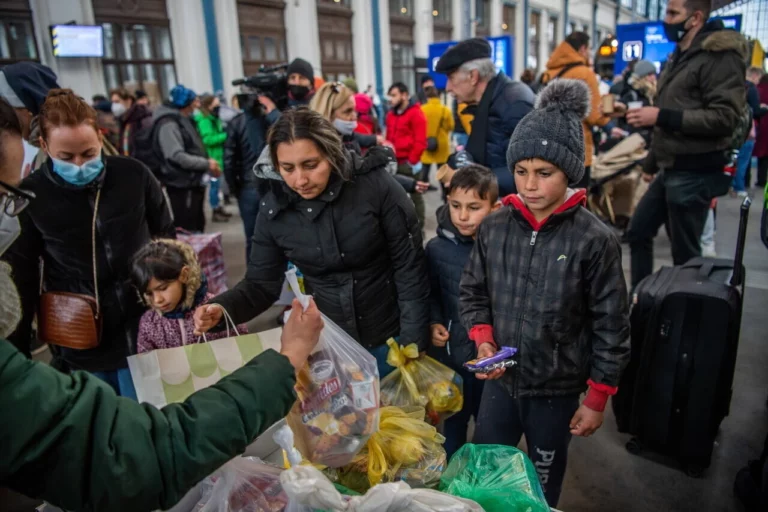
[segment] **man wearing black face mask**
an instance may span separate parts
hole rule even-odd
[[[667,38],[678,45],[658,80],[656,106],[630,110],[625,118],[632,127],[654,127],[653,140],[644,168],[647,181],[653,180],[647,192],[638,205],[628,231],[632,260],[632,286],[653,272],[653,238],[662,224],[668,222],[674,265],[680,265],[701,254],[700,240],[712,198],[728,193],[731,177],[723,172],[731,157],[733,134],[741,124],[746,101],[744,81],[748,51],[746,40],[737,32],[725,29],[720,20],[708,20],[710,13],[710,0],[669,0],[664,23]]]
[[[287,69],[289,98],[288,104],[292,107],[299,106],[308,105],[314,93],[314,74],[312,66],[308,61],[300,58],[295,58],[289,65]]]

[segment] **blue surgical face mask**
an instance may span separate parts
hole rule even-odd
[[[81,166],[51,157],[53,164],[53,171],[68,183],[77,186],[84,186],[95,180],[104,168],[104,164],[101,158],[101,153],[97,157],[84,163]]]

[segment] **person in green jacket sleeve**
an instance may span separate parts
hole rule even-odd
[[[257,436],[288,413],[295,400],[295,375],[317,343],[324,321],[313,301],[304,312],[296,299],[293,305],[301,314],[292,314],[283,329],[280,354],[270,349],[210,387],[194,393],[183,403],[171,404],[161,409],[117,396],[110,386],[87,372],[76,371],[67,376],[42,363],[29,360],[5,339],[21,318],[21,304],[8,264],[0,261],[0,418],[0,484],[31,497],[42,499],[67,510],[104,511],[146,511],[171,508],[193,486],[230,459],[242,453]],[[0,98],[0,258],[21,231],[17,216],[34,196],[16,188],[24,152],[19,121],[10,105]]]
[[[221,169],[224,169],[224,146],[227,136],[219,117],[220,101],[218,97],[207,94],[200,97],[200,111],[194,118],[204,146],[208,156],[218,162]],[[210,204],[213,211],[212,222],[227,222],[232,215],[226,211],[220,203],[220,179],[211,177],[209,195]]]

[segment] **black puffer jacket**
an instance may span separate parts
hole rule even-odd
[[[581,190],[572,195],[560,209],[542,224],[537,223],[518,196],[508,196],[504,201],[507,206],[489,216],[480,226],[473,251],[461,280],[460,309],[463,325],[469,330],[478,325],[493,325],[494,340],[501,346],[517,347],[518,366],[504,374],[502,382],[513,396],[549,396],[577,394],[586,389],[588,379],[612,387],[618,386],[620,375],[629,358],[629,328],[627,290],[622,266],[619,242],[603,223],[582,206],[585,199],[585,192]]]
[[[40,283],[39,260],[44,260],[44,290],[70,292],[94,296],[91,230],[97,188],[101,188],[96,237],[97,272],[103,327],[100,347],[90,350],[60,349],[61,357],[71,368],[92,371],[108,371],[126,367],[126,357],[134,351],[139,320],[145,309],[129,282],[130,262],[137,251],[155,237],[175,237],[171,213],[159,183],[145,166],[134,159],[113,156],[105,158],[105,171],[88,187],[73,187],[52,172],[50,159],[42,168],[25,179],[20,187],[36,193],[36,198],[19,216],[22,232],[3,258],[12,266],[15,281],[21,297],[24,316],[16,331],[9,339],[22,349],[29,346],[32,319],[37,310]]]
[[[449,205],[444,205],[437,209],[438,236],[428,242],[425,250],[431,287],[430,300],[430,324],[441,324],[448,329],[450,336],[447,349],[436,350],[441,360],[445,358],[456,369],[462,368],[463,363],[476,357],[477,352],[474,343],[469,339],[467,331],[461,324],[459,310],[460,281],[462,273],[471,253],[474,242],[472,238],[461,235],[451,221],[450,216]]]
[[[265,310],[279,297],[288,260],[292,261],[303,273],[308,292],[313,294],[320,310],[367,348],[379,346],[391,337],[399,335],[401,344],[418,343],[423,350],[428,342],[429,292],[422,241],[414,206],[402,188],[385,170],[393,154],[382,148],[372,148],[364,159],[349,152],[348,169],[352,178],[345,182],[335,173],[322,195],[312,200],[304,200],[289,188],[273,170],[259,166],[259,191],[262,198],[253,239],[254,249],[251,254],[245,279],[232,289],[211,300],[225,307],[236,323],[246,322]]]
[[[266,134],[269,127],[268,122],[265,118],[252,118],[248,115],[241,113],[232,119],[227,126],[227,137],[224,147],[224,167],[223,171],[228,184],[235,196],[239,196],[241,189],[255,187],[256,180],[253,169],[266,142]],[[252,147],[254,141],[262,146],[256,148]],[[248,128],[255,132],[249,136]]]

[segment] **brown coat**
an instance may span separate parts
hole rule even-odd
[[[594,153],[593,138],[590,130],[594,126],[605,126],[611,119],[602,115],[600,111],[600,97],[599,86],[595,72],[587,63],[585,59],[567,42],[563,40],[553,52],[547,64],[547,71],[542,79],[542,83],[547,83],[556,77],[583,80],[588,86],[591,93],[591,104],[588,116],[582,121],[585,145],[585,166],[591,166]],[[581,64],[572,67],[558,77],[559,73],[569,64]]]

